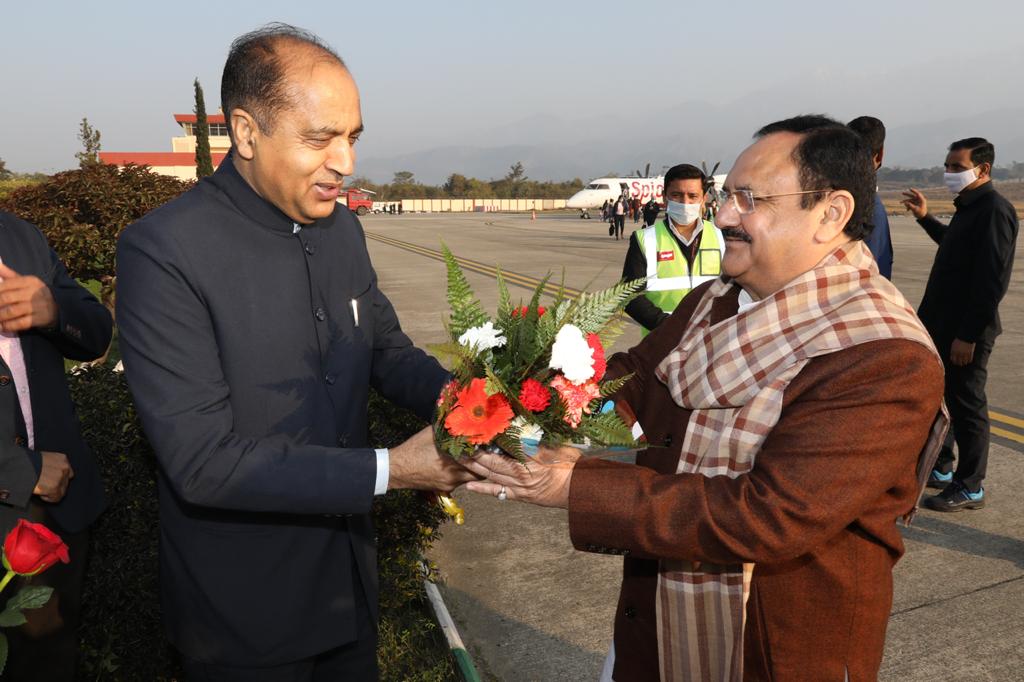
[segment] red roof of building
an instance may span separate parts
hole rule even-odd
[[[177,123],[195,123],[198,117],[194,114],[174,114],[174,118]],[[208,123],[225,123],[225,119],[224,115],[220,113],[214,114],[207,114],[207,119]]]
[[[99,154],[101,162],[108,164],[122,166],[130,163],[138,165],[144,165],[164,167],[173,166],[195,166],[195,154],[191,152],[101,152]],[[227,154],[223,153],[212,153],[212,159],[214,166],[218,166]]]

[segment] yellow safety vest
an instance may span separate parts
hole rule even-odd
[[[726,248],[720,230],[709,221],[703,222],[700,247],[695,258],[692,272],[676,238],[672,235],[666,219],[635,233],[638,243],[646,258],[647,268],[646,297],[660,309],[671,314],[686,295],[702,283],[716,279],[722,274],[721,261]],[[650,331],[645,329],[643,335]]]

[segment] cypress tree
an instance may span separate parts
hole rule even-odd
[[[212,175],[214,171],[213,166],[209,140],[209,128],[205,106],[203,91],[197,77],[194,82],[195,96],[195,113],[197,118],[195,131],[196,135],[196,150],[195,154],[197,179]]]

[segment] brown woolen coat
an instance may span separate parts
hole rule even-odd
[[[850,681],[874,680],[880,665],[892,595],[892,568],[905,549],[896,523],[917,501],[916,463],[942,399],[943,373],[936,356],[915,342],[900,340],[870,342],[812,360],[785,389],[781,419],[765,442],[751,471],[735,479],[675,473],[690,413],[673,401],[666,387],[654,375],[655,368],[679,341],[707,284],[684,299],[675,313],[635,348],[610,358],[609,376],[635,375],[616,397],[618,406],[637,415],[650,444],[633,465],[603,460],[581,460],[574,469],[570,488],[569,521],[572,543],[579,550],[625,555],[623,578],[615,620],[616,682],[659,679],[655,602],[659,558],[726,563],[755,562],[744,639],[744,680],[843,680],[847,670]],[[733,316],[737,309],[737,289],[718,300],[712,310],[713,323]]]

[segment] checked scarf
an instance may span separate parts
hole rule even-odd
[[[840,246],[813,268],[769,297],[729,319],[712,325],[709,318],[713,302],[736,285],[723,279],[712,285],[702,298],[680,342],[655,371],[678,405],[692,410],[677,472],[736,478],[752,469],[758,452],[780,417],[784,390],[812,358],[868,342],[886,339],[910,339],[933,351],[937,363],[941,362],[925,329],[901,293],[879,273],[871,254],[861,240]],[[754,564],[718,565],[680,561],[661,561],[658,585],[657,610],[661,680],[742,680],[742,648],[746,601]],[[918,464],[920,490],[938,451],[949,420],[939,414]]]

